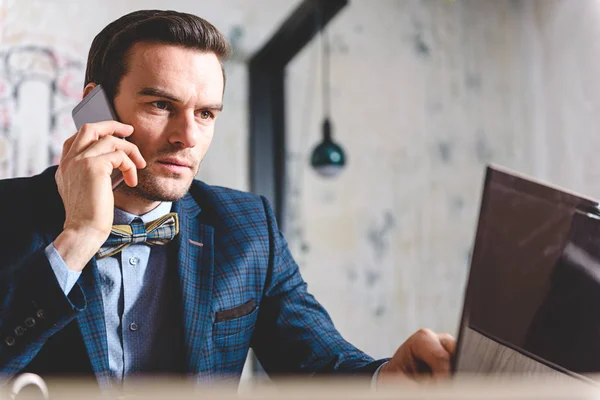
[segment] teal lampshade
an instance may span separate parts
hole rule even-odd
[[[344,167],[346,162],[346,158],[342,148],[332,140],[331,129],[331,124],[328,118],[323,121],[323,139],[321,143],[316,146],[311,155],[311,166],[321,175],[327,177],[332,177],[338,175]]]

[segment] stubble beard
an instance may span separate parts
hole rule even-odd
[[[193,182],[193,178],[189,180],[185,186],[181,186],[175,190],[166,187],[161,183],[161,179],[159,179],[147,170],[137,170],[138,180],[138,184],[134,187],[130,187],[124,184],[119,188],[124,194],[150,201],[167,202],[173,202],[183,198],[190,188]],[[170,178],[174,180],[181,180],[183,179],[176,174],[169,175],[163,175],[163,177]]]

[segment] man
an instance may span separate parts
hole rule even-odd
[[[309,294],[276,223],[271,207],[263,197],[204,184],[193,179],[211,142],[216,118],[221,112],[225,80],[222,65],[230,50],[225,37],[207,21],[192,15],[168,11],[138,11],[125,16],[108,25],[92,42],[86,73],[84,97],[100,83],[111,100],[120,122],[108,121],[86,125],[65,142],[60,164],[34,177],[0,181],[7,236],[0,245],[0,369],[6,378],[27,371],[43,375],[94,375],[102,387],[138,374],[170,374],[193,375],[203,382],[228,377],[238,380],[250,346],[269,374],[363,374],[379,381],[422,372],[447,375],[455,343],[452,337],[421,330],[406,341],[391,359],[374,360],[345,341],[337,332],[324,308]],[[113,192],[110,177],[114,169],[121,170],[125,182]]]

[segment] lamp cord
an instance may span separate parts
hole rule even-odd
[[[321,30],[321,72],[322,94],[322,107],[323,117],[327,119],[330,117],[331,107],[330,82],[330,45],[327,30],[323,25],[323,20],[320,14],[319,23]]]

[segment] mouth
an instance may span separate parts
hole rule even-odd
[[[168,158],[164,159],[160,159],[156,161],[161,167],[173,172],[181,172],[192,169],[192,164],[187,161],[175,158]]]

